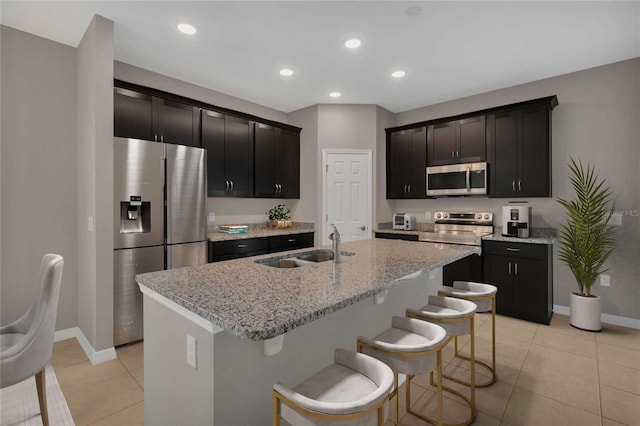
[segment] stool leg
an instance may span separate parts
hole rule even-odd
[[[471,405],[471,416],[474,421],[476,416],[475,393],[475,314],[470,321],[471,325],[470,342],[470,375],[471,375],[470,379]]]
[[[35,375],[36,385],[37,391],[43,426],[49,426],[46,398],[46,388],[45,371],[45,367]]]
[[[492,365],[493,370],[492,372],[494,382],[496,378],[496,346],[495,329],[496,307],[496,298],[494,294],[492,297]]]
[[[437,353],[437,370],[438,374],[437,389],[437,425],[442,426],[443,418],[443,414],[442,391],[442,352],[440,349]]]
[[[272,411],[273,415],[272,420],[272,425],[275,426],[280,426],[280,405],[275,392],[274,390],[273,395],[273,400],[272,405],[273,403]]]
[[[397,425],[399,424],[399,399],[398,378],[398,373],[394,371],[394,379],[395,399],[395,420],[394,424]]]

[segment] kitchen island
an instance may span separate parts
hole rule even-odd
[[[291,258],[314,250],[308,249],[139,275],[137,280],[144,295],[145,371],[145,424],[166,424],[264,425],[270,422],[272,384],[277,381],[292,385],[332,362],[335,347],[354,348],[357,335],[373,335],[388,327],[392,315],[404,315],[405,307],[420,307],[441,285],[441,267],[466,256],[480,252],[478,247],[373,239],[343,244],[343,251],[353,254],[342,256],[342,263],[325,262],[294,268],[275,268],[258,262],[268,259]],[[188,364],[188,336],[195,338],[195,368]]]

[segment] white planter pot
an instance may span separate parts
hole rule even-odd
[[[583,330],[592,331],[601,331],[601,301],[598,296],[586,297],[572,293],[570,296],[570,324],[575,327]]]

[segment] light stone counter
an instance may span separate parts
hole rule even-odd
[[[137,275],[136,279],[139,284],[153,291],[239,338],[256,341],[270,339],[380,293],[387,289],[401,285],[403,281],[425,272],[431,271],[474,253],[480,254],[480,247],[461,246],[378,239],[371,239],[342,244],[343,251],[352,252],[353,256],[342,256],[343,262],[335,264],[330,261],[297,268],[276,268],[257,263],[257,260],[268,258],[286,258],[315,249],[302,249],[289,252],[214,263],[198,266]]]
[[[540,244],[553,245],[557,240],[557,231],[552,228],[532,228],[532,230],[529,238],[508,237],[502,235],[502,227],[495,227],[495,232],[491,234],[482,237],[482,241],[495,241]],[[407,235],[413,235],[420,236],[422,230],[408,231],[403,230],[383,229],[375,229],[374,232]]]

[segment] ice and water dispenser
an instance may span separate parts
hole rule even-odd
[[[120,234],[143,233],[149,233],[151,230],[151,203],[148,201],[143,201],[141,196],[130,196],[129,201],[120,201]]]

